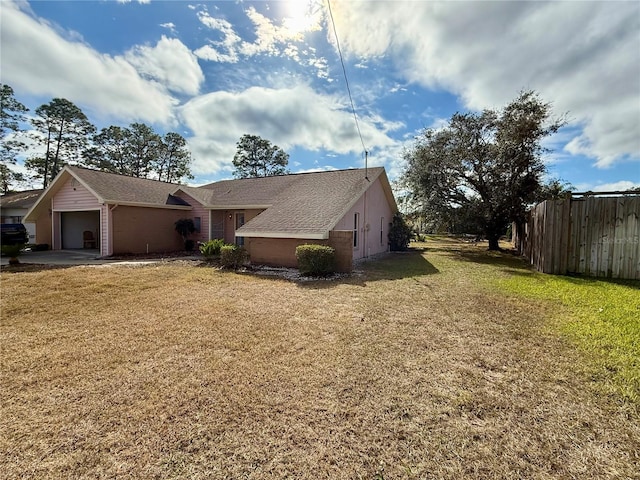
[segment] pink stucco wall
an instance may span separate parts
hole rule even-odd
[[[200,231],[193,234],[190,238],[196,242],[204,242],[209,240],[210,223],[209,210],[205,209],[197,200],[183,192],[178,192],[177,196],[187,202],[192,206],[192,210],[182,218],[190,218],[195,219],[196,217],[200,217],[201,226]]]
[[[333,230],[354,230],[354,214],[359,213],[358,245],[353,251],[353,258],[357,259],[388,251],[388,240],[389,224],[392,220],[393,212],[379,179],[376,179],[365,193],[338,223]]]

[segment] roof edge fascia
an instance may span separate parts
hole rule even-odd
[[[110,200],[104,200],[101,204],[107,205],[122,206],[126,206],[146,208],[155,208],[177,210],[191,210],[194,208],[192,206],[180,205],[154,204],[139,202],[118,201]]]
[[[254,205],[248,204],[250,205],[203,205],[204,208],[211,210],[236,210],[259,209],[267,209],[271,207],[271,204],[267,205],[263,204],[262,205],[258,204]]]
[[[265,238],[284,239],[288,238],[297,239],[320,240],[325,240],[329,238],[328,231],[326,234],[320,233],[300,233],[278,232],[268,232],[248,231],[246,232],[238,230],[235,235],[239,237],[260,238]]]

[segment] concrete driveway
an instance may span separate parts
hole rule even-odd
[[[116,264],[147,263],[151,263],[161,261],[160,259],[136,259],[126,260],[105,259],[99,258],[100,252],[97,250],[84,249],[82,250],[66,250],[44,251],[28,251],[22,252],[18,258],[20,263],[27,264],[66,265],[93,265]],[[9,260],[9,256],[1,256],[0,265],[8,265]]]

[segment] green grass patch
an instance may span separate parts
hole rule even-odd
[[[553,328],[568,336],[584,351],[594,359],[594,379],[608,391],[620,394],[626,399],[636,403],[640,402],[640,281],[616,281],[597,279],[556,276],[533,273],[516,272],[518,274],[497,280],[497,284],[507,292],[530,298],[554,302],[561,306],[555,315]]]

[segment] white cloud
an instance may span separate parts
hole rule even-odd
[[[218,62],[235,63],[239,62],[238,47],[242,41],[239,35],[234,31],[233,27],[227,20],[211,17],[205,10],[198,13],[198,18],[202,24],[213,30],[219,31],[223,36],[222,41],[214,41],[198,49],[194,52],[198,57],[206,60]]]
[[[195,134],[189,141],[195,160],[194,171],[198,173],[217,171],[228,168],[234,155],[237,141],[245,133],[260,135],[286,150],[297,146],[313,151],[326,150],[342,154],[361,154],[362,146],[356,131],[352,115],[342,104],[332,97],[318,94],[305,85],[290,88],[274,89],[253,87],[239,93],[215,92],[192,99],[180,109],[182,120]],[[360,127],[367,149],[380,149],[393,146],[397,143],[386,135],[386,130],[394,128],[396,124],[385,124],[378,118],[360,118]]]
[[[215,62],[236,63],[242,58],[248,58],[258,55],[264,55],[288,58],[298,63],[316,68],[318,78],[328,78],[327,65],[325,58],[317,58],[313,48],[306,48],[301,51],[299,45],[304,43],[304,33],[320,29],[321,16],[319,11],[300,18],[290,17],[284,17],[281,26],[275,25],[273,21],[260,13],[253,7],[249,7],[245,12],[254,27],[255,42],[248,42],[242,39],[234,29],[233,25],[225,19],[213,17],[205,10],[198,12],[198,20],[209,29],[220,32],[222,40],[210,40],[208,44],[197,49],[194,53],[201,59]]]
[[[624,180],[620,181],[611,183],[597,185],[593,187],[593,191],[599,192],[616,191],[623,191],[638,188],[640,188],[640,183],[633,182]]]
[[[167,29],[173,33],[175,34],[176,32],[176,27],[174,23],[172,22],[169,22],[165,23],[159,24],[159,26]]]
[[[251,20],[255,27],[256,41],[252,43],[247,42],[243,42],[241,48],[242,53],[248,56],[252,56],[257,54],[280,55],[282,51],[281,46],[287,47],[291,45],[291,42],[298,42],[303,40],[303,36],[301,32],[288,28],[285,26],[279,27],[273,24],[271,20],[259,13],[252,7],[246,10],[247,17]]]
[[[99,114],[125,120],[140,120],[152,122],[169,123],[172,118],[175,101],[166,91],[164,87],[155,82],[148,81],[141,77],[134,67],[122,57],[100,54],[85,44],[63,39],[48,22],[33,18],[10,1],[2,1],[2,82],[10,84],[17,90],[39,95],[49,95],[66,98],[89,108]]]
[[[640,5],[636,2],[454,2],[394,2],[392,8],[389,2],[341,2],[334,5],[334,15],[344,52],[361,60],[383,56],[393,62],[407,80],[432,88],[445,89],[461,96],[467,107],[476,109],[500,107],[516,97],[520,89],[536,89],[545,101],[551,101],[557,114],[568,112],[576,124],[583,125],[583,132],[566,149],[595,157],[597,166],[604,167],[627,157],[640,158],[640,55],[639,51]]]
[[[126,53],[125,58],[130,63],[143,75],[159,82],[172,91],[193,95],[198,94],[201,83],[205,80],[195,55],[178,39],[169,39],[163,35],[155,47],[143,46],[137,46]]]

